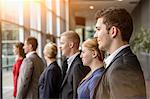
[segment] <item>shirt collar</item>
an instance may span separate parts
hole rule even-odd
[[[32,56],[31,55],[35,53],[36,53],[36,51],[32,51],[28,53],[27,52],[26,57]]]
[[[68,71],[73,61],[80,52],[78,52],[76,53],[70,57],[69,57],[67,61],[68,65],[68,67],[67,71]]]
[[[109,56],[104,60],[105,64],[106,64],[105,68],[107,68],[110,64],[116,55],[123,49],[129,46],[129,44],[125,44],[127,45],[124,45],[119,48],[115,51]]]

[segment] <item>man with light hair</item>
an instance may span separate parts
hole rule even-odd
[[[67,99],[76,99],[77,97],[77,89],[80,82],[86,75],[89,71],[90,69],[86,67],[84,67],[80,57],[80,53],[79,48],[80,40],[79,36],[76,32],[72,31],[68,31],[63,33],[62,33],[60,37],[60,41],[61,45],[60,48],[62,52],[62,56],[63,55],[68,58],[67,61],[68,66],[66,70],[66,75],[62,74],[64,75],[64,78],[61,86],[60,93],[60,98]],[[63,67],[62,68],[63,70]]]

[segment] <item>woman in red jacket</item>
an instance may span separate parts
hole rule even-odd
[[[13,74],[14,88],[13,94],[14,98],[16,97],[17,89],[17,82],[19,74],[19,70],[23,60],[25,57],[24,49],[23,48],[24,44],[20,42],[19,42],[15,44],[13,48],[13,51],[16,57],[15,62],[13,65]]]

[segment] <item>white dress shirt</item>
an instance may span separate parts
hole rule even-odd
[[[68,72],[73,61],[80,52],[78,52],[76,53],[70,57],[69,57],[67,61],[68,65],[68,67],[66,73]]]
[[[35,51],[33,51],[26,54],[27,59],[30,55],[31,55],[37,52]]]
[[[127,45],[124,45],[119,48],[115,51],[109,56],[104,60],[105,64],[106,64],[105,67],[106,69],[108,67],[116,55],[123,49],[129,46],[129,44],[125,44]]]

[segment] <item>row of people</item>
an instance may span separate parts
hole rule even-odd
[[[47,44],[44,49],[44,56],[47,62],[47,66],[45,70],[41,59],[37,56],[36,52],[37,44],[35,46],[35,42],[28,39],[25,42],[24,48],[26,53],[27,53],[26,57],[23,61],[20,71],[18,79],[17,90],[17,94],[16,98],[19,99],[29,98],[30,99],[46,99],[54,98],[67,99],[116,99],[146,99],[146,93],[145,82],[142,70],[139,62],[136,56],[132,52],[129,45],[129,41],[132,34],[133,28],[133,24],[132,19],[129,13],[125,9],[116,7],[112,7],[105,10],[98,11],[96,15],[97,22],[96,23],[96,32],[93,39],[89,39],[83,42],[81,55],[80,56],[79,45],[80,41],[79,36],[76,32],[72,31],[68,31],[61,34],[60,39],[60,48],[63,54],[67,59],[62,66],[63,75],[60,73],[61,71],[56,61],[57,48],[55,44],[51,43]],[[110,54],[106,60],[104,60],[104,51]],[[106,65],[104,70],[104,61]]]
[[[77,89],[80,82],[84,77],[84,79],[91,75],[92,72],[93,74],[95,70],[97,70],[96,75],[97,73],[96,78],[93,78],[93,80],[91,88],[93,88],[94,83],[97,77],[98,77],[102,74],[99,75],[99,72],[103,72],[104,69],[103,64],[103,57],[104,53],[100,52],[98,49],[98,45],[96,39],[90,39],[84,42],[81,55],[80,56],[80,51],[78,50],[79,46],[79,38],[78,34],[72,31],[70,31],[63,33],[61,36],[61,48],[63,55],[72,59],[72,63],[70,65],[70,70],[66,71],[67,72],[64,78],[63,79],[65,80],[62,80],[61,70],[56,61],[57,50],[57,46],[53,43],[48,43],[44,48],[44,52],[43,50],[45,61],[46,59],[47,65],[47,66],[41,75],[39,79],[39,83],[38,87],[39,91],[39,97],[40,99],[47,98],[59,98],[59,96],[63,98],[69,97],[67,98],[69,99],[73,97],[76,98],[77,96]],[[84,67],[83,65],[91,67],[91,72],[90,72],[87,77],[86,75],[90,70],[88,67]],[[28,43],[28,39],[32,39],[35,40],[35,38],[30,38],[32,37],[28,38],[27,41]],[[73,44],[73,48],[69,46],[71,44]],[[18,68],[21,66],[13,66]],[[28,77],[30,81],[30,75],[26,77]],[[72,38],[72,41],[70,41],[70,38]],[[81,92],[85,92],[83,91],[79,91],[79,93]],[[21,62],[23,59],[24,58],[21,58]],[[22,45],[24,44],[20,43],[18,43]],[[70,57],[73,55],[75,57]],[[27,87],[27,83],[23,85],[26,85]],[[18,70],[18,74],[19,76],[19,72]],[[58,89],[63,88],[60,90]],[[74,45],[75,44],[77,44],[78,45]],[[29,54],[28,52],[27,56]],[[70,97],[67,96],[70,95]],[[82,57],[82,62],[81,60]],[[62,82],[62,86],[61,84]],[[74,89],[73,87],[74,85]],[[60,92],[60,96],[59,94]],[[74,93],[74,97],[73,95]]]
[[[26,40],[25,40],[23,48],[25,53],[26,53],[26,57],[23,60],[21,66],[17,65],[15,65],[17,69],[18,68],[20,67],[20,70],[13,70],[18,72],[19,73],[14,73],[14,76],[16,76],[15,80],[17,81],[17,88],[15,87],[14,97],[15,95],[16,97],[16,99],[38,99],[38,84],[40,76],[43,71],[45,67],[43,61],[38,55],[36,52],[36,51],[38,44],[37,39],[33,37],[30,37]]]

